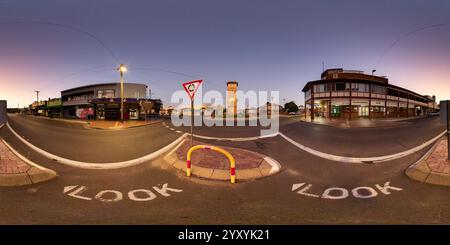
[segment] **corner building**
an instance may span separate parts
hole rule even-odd
[[[317,117],[321,117],[330,119],[335,118],[347,119],[368,118],[379,118],[412,117],[426,115],[433,111],[436,107],[435,97],[421,95],[407,89],[389,84],[387,77],[364,74],[362,71],[350,71],[340,68],[325,70],[321,75],[321,80],[311,81],[306,84],[302,91],[305,97],[305,109],[306,116],[310,116],[312,120]]]

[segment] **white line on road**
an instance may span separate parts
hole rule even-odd
[[[154,152],[144,156],[134,159],[120,162],[104,163],[97,163],[83,162],[69,159],[58,156],[43,150],[39,148],[22,138],[18,133],[14,131],[12,127],[7,122],[7,126],[14,135],[25,144],[29,147],[48,158],[52,159],[64,164],[74,167],[86,169],[115,169],[128,167],[133,166],[140,164],[144,162],[150,161],[155,159],[171,149],[184,139],[187,134],[184,134],[178,138],[168,145]]]
[[[334,161],[349,163],[367,163],[384,162],[393,160],[404,157],[411,154],[421,150],[428,146],[437,140],[444,135],[447,131],[444,131],[437,136],[418,146],[405,151],[389,155],[382,156],[376,157],[364,157],[360,158],[356,157],[349,157],[339,156],[321,152],[308,147],[301,144],[293,140],[282,133],[279,133],[279,135],[292,144],[298,148],[303,150],[313,155],[326,159]]]
[[[275,133],[273,134],[260,136],[248,137],[231,138],[227,138],[215,137],[198,135],[194,134],[194,137],[203,139],[207,139],[223,141],[251,141],[265,138],[269,138],[278,136],[279,133]]]

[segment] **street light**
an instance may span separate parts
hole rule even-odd
[[[372,70],[372,77],[376,71],[377,70]]]
[[[121,121],[123,124],[124,118],[124,86],[123,75],[126,71],[127,73],[127,68],[124,64],[120,64],[120,66],[116,69],[118,70],[120,74],[120,78],[121,94],[120,93],[121,100],[120,115]]]

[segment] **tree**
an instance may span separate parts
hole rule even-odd
[[[290,112],[297,112],[299,109],[297,105],[292,101],[287,103],[284,106],[285,111],[289,113]]]

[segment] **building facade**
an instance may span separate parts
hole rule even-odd
[[[339,68],[337,69],[329,69],[323,72],[321,76],[321,80],[311,81],[306,84],[302,91],[305,97],[305,112],[306,116],[310,116],[313,121],[315,117],[353,119],[362,118],[411,117],[425,115],[435,110],[436,106],[435,97],[421,95],[409,90],[388,83],[388,79],[385,77],[365,74],[360,71],[349,71]]]
[[[61,93],[62,105],[62,111],[63,117],[70,118],[109,120],[120,120],[120,108],[121,104],[120,91],[120,83],[105,83],[103,84],[96,84],[84,86],[62,91]],[[148,85],[136,83],[124,83],[124,121],[129,119],[136,120],[141,119],[149,113],[153,113],[150,109],[159,111],[161,104],[161,100],[154,100],[146,99]]]

